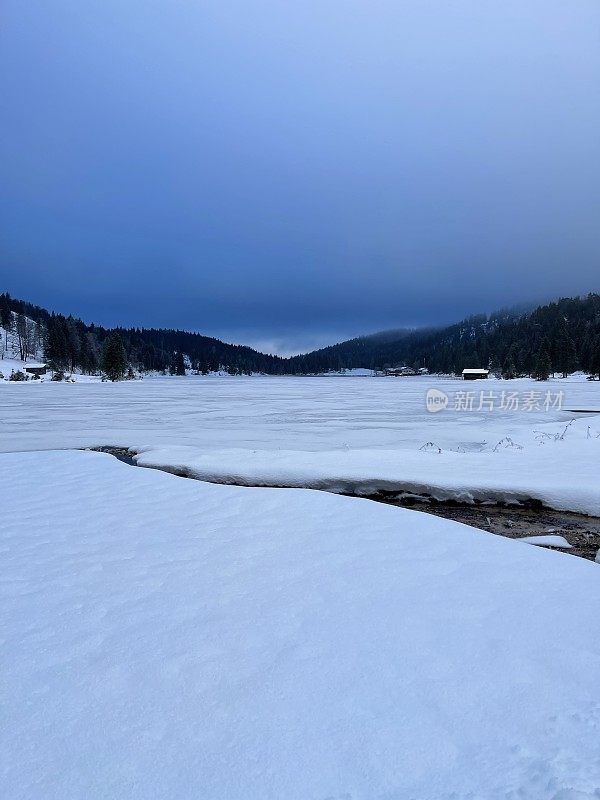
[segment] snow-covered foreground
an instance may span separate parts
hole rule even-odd
[[[13,800],[119,798],[323,800],[329,798],[404,800],[561,800],[597,797],[600,792],[600,584],[595,564],[481,532],[453,522],[368,501],[303,490],[251,489],[206,484],[124,465],[109,455],[79,452],[1,454],[2,495],[9,499],[0,518],[2,557],[1,608],[3,723],[1,727],[2,796]]]
[[[160,378],[114,384],[1,384],[0,451],[111,445],[134,448],[140,464],[165,467],[211,481],[266,485],[306,486],[358,493],[403,489],[444,499],[539,499],[552,508],[600,515],[600,416],[543,408],[545,392],[564,392],[563,409],[600,409],[600,384],[581,377],[538,383],[526,380],[465,382],[428,376],[421,378],[267,378]],[[479,392],[495,393],[495,410],[468,411],[448,409],[438,413],[427,412],[424,397],[429,387],[438,387],[453,397],[460,391],[475,392],[474,407],[479,406]],[[522,406],[517,410],[498,410],[502,392],[517,392]],[[539,410],[521,410],[529,391],[538,393]]]

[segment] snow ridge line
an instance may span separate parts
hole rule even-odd
[[[324,491],[345,496],[359,497],[381,502],[397,502],[404,506],[433,505],[505,507],[510,506],[526,509],[565,511],[585,517],[590,516],[568,508],[558,507],[545,503],[542,499],[519,492],[509,492],[491,489],[486,493],[476,488],[468,492],[414,482],[383,481],[378,479],[357,481],[330,479],[318,479],[278,483],[263,481],[251,481],[242,476],[226,478],[199,472],[183,464],[169,464],[161,462],[138,463],[137,458],[143,451],[121,446],[102,445],[81,449],[96,452],[107,453],[132,466],[159,470],[179,477],[221,485],[232,485],[249,488],[292,488]]]

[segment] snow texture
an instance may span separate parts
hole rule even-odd
[[[0,455],[0,476],[4,501],[0,524],[3,571],[0,587],[3,695],[0,753],[2,795],[13,800],[136,799],[272,800],[590,800],[600,794],[600,587],[597,564],[519,543],[432,516],[362,500],[303,490],[253,489],[206,484],[124,465],[109,455],[86,452],[33,452]],[[110,426],[123,423],[114,405]]]

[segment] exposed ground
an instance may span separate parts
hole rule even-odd
[[[593,561],[600,548],[600,518],[543,508],[507,507],[495,505],[461,505],[446,503],[422,503],[409,506],[417,510],[456,521],[499,535],[514,539],[518,539],[528,536],[548,535],[552,534],[564,537],[572,547],[561,551],[567,553],[589,559]],[[388,503],[406,507],[406,503],[387,500]]]

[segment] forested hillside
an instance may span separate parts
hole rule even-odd
[[[526,375],[542,378],[553,373],[566,375],[578,369],[600,376],[600,294],[591,294],[583,298],[567,298],[537,308],[527,313],[509,311],[473,316],[451,326],[410,331],[401,329],[357,338],[307,354],[286,358],[260,353],[248,347],[230,344],[196,333],[170,329],[120,328],[111,330],[58,314],[11,297],[6,293],[0,295],[0,327],[15,332],[23,361],[42,352],[47,361],[60,370],[79,370],[90,375],[99,372],[110,336],[122,342],[126,363],[139,371],[154,371],[184,374],[186,368],[203,373],[224,369],[233,374],[260,372],[271,374],[310,374],[356,368],[382,369],[390,366],[407,365],[416,369],[424,367],[433,373],[460,373],[464,367],[489,367],[494,373],[507,378]]]
[[[563,299],[537,308],[527,313],[501,312],[490,315],[477,315],[445,328],[416,330],[409,333],[404,332],[394,341],[382,341],[377,337],[362,337],[291,359],[288,365],[292,371],[315,372],[344,368],[362,367],[381,369],[387,366],[406,365],[416,368],[426,367],[432,373],[460,373],[464,367],[490,367],[493,372],[508,378],[523,375],[542,377],[548,373],[568,374],[578,369],[598,375],[600,371],[600,294],[590,294],[584,298]]]
[[[37,323],[44,332],[44,353],[46,360],[58,369],[65,370],[78,369],[87,374],[93,374],[100,370],[104,346],[111,334],[117,333],[123,344],[128,363],[141,371],[164,371],[182,375],[186,360],[193,371],[206,372],[225,369],[234,374],[257,372],[276,373],[283,370],[284,359],[260,353],[249,347],[224,343],[218,339],[184,331],[169,329],[124,328],[108,329],[93,324],[89,325],[76,318],[53,313],[24,301],[14,299],[3,293],[0,297],[0,325],[4,328],[27,327],[27,320]]]

